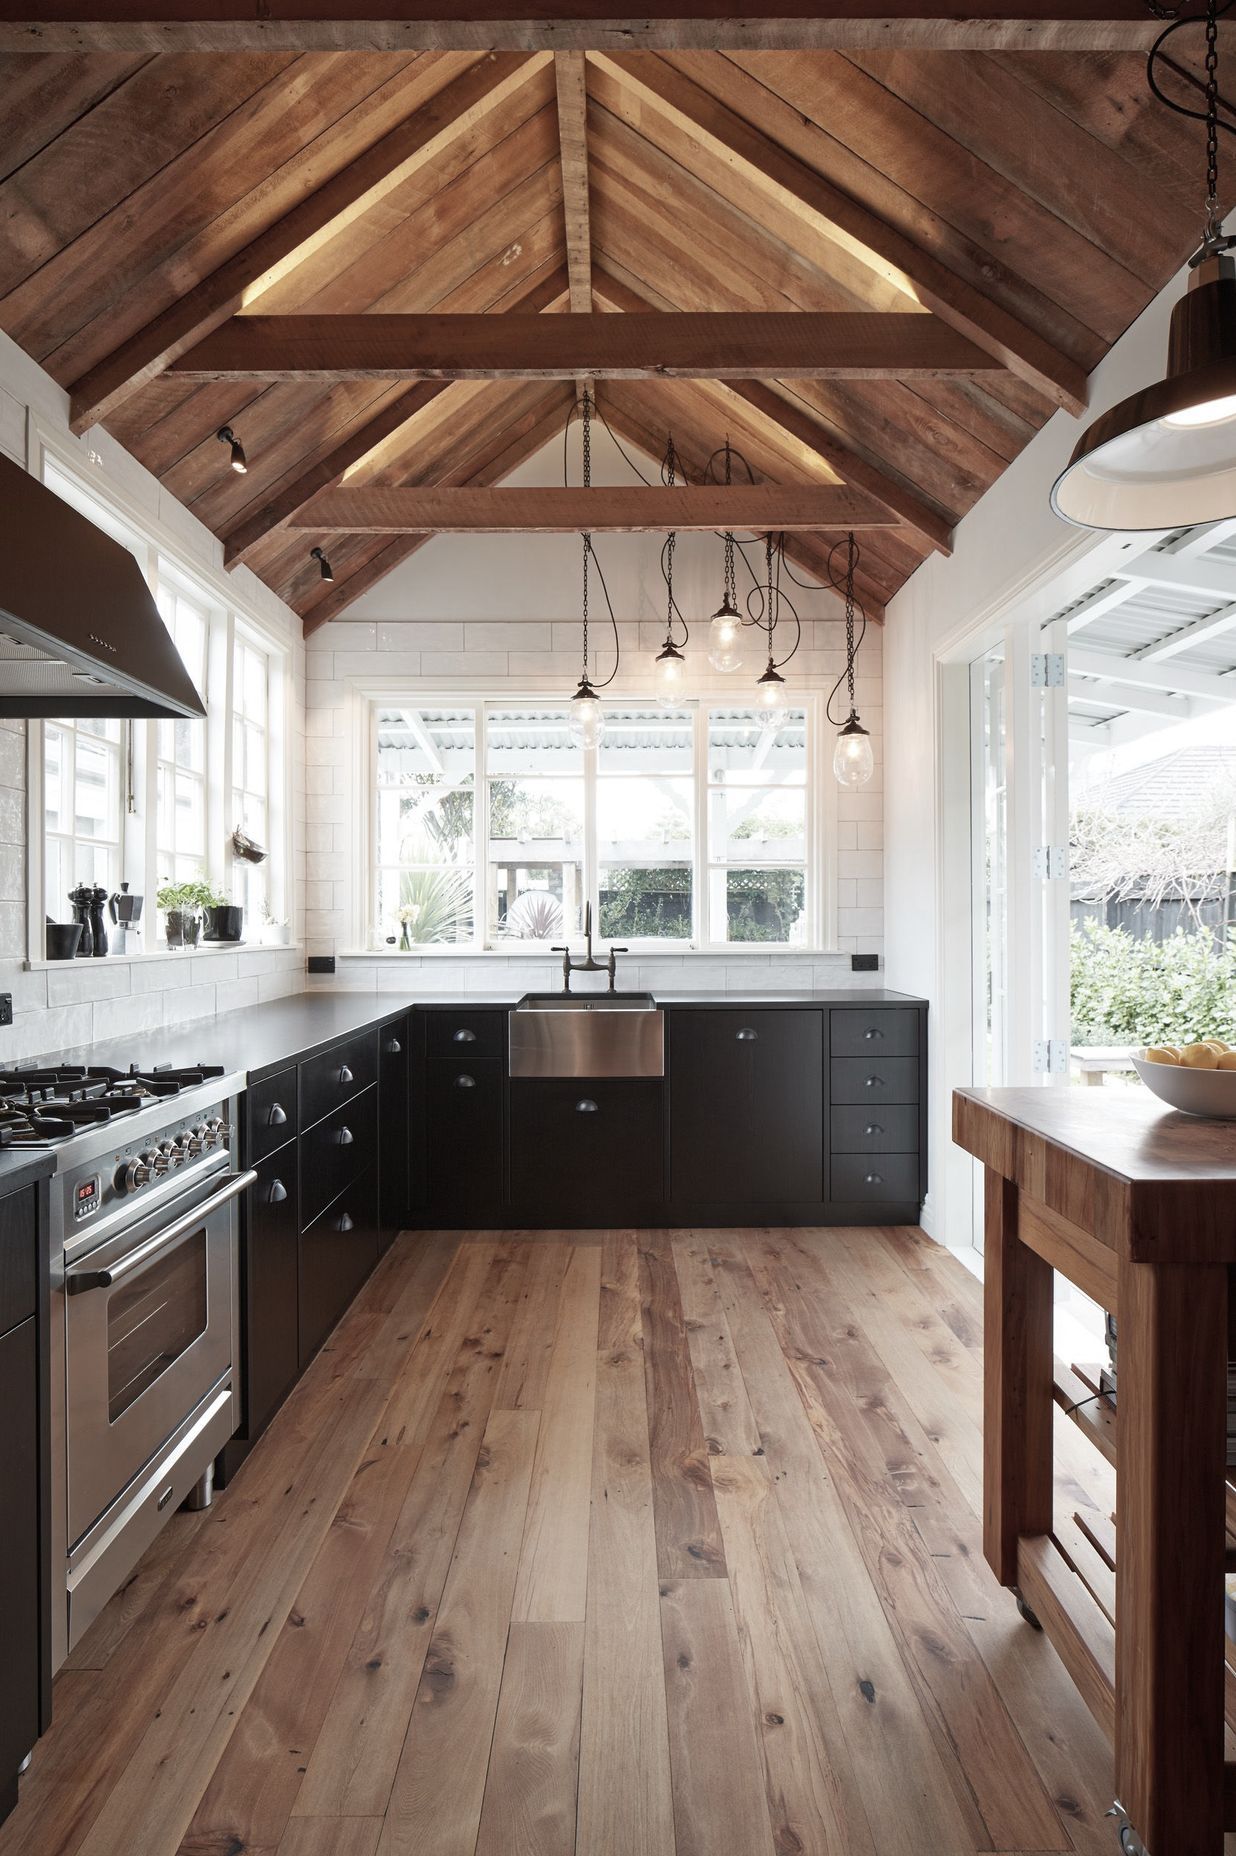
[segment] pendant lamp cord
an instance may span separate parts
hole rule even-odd
[[[584,532],[582,539],[583,556],[582,601],[583,676],[587,681],[588,675],[589,579],[589,569],[591,553],[591,532]],[[585,387],[582,406],[582,464],[583,486],[586,490],[591,489],[591,398],[589,389]]]
[[[826,717],[833,726],[839,726],[841,718],[832,714],[832,704],[843,683],[847,686],[849,709],[848,719],[856,718],[855,685],[855,662],[867,628],[866,614],[855,594],[855,574],[860,554],[854,533],[850,531],[843,542],[835,543],[828,557],[828,574],[833,587],[845,600],[846,660],[845,668],[830,692],[826,702]],[[833,561],[843,545],[847,551],[844,578],[839,580]],[[855,634],[856,612],[861,615],[862,625],[856,643]]]
[[[1218,22],[1229,10],[1234,0],[1206,0],[1203,108],[1191,108],[1168,95],[1159,79],[1158,68],[1161,62],[1181,76],[1181,67],[1171,60],[1164,48],[1174,33],[1201,23],[1199,15],[1186,16],[1180,7],[1171,7],[1147,0],[1149,10],[1154,17],[1171,21],[1152,45],[1147,60],[1147,83],[1156,99],[1175,113],[1206,124],[1206,193],[1201,247],[1194,262],[1231,248],[1235,241],[1223,236],[1219,184],[1219,129],[1233,133],[1233,124],[1220,117],[1218,74]]]

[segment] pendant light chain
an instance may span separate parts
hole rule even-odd
[[[1218,85],[1217,0],[1208,0],[1206,25],[1205,84],[1207,155],[1207,191],[1205,215],[1204,246],[1213,249],[1220,245],[1223,237],[1218,192]]]
[[[673,574],[677,535],[672,529],[668,534],[666,548],[667,618],[667,639],[672,639],[675,608],[673,592]],[[672,433],[668,436],[664,475],[667,488],[676,487],[676,473],[677,459]]]
[[[582,614],[583,668],[585,680],[588,673],[589,579],[589,569],[591,550],[591,532],[584,532],[583,539]],[[591,489],[591,401],[589,389],[585,387],[582,406],[582,455],[583,485],[585,489]]]
[[[737,609],[735,548],[734,535],[730,530],[725,533],[724,552],[724,604],[733,610]],[[724,451],[724,481],[727,488],[732,486],[732,453],[730,441],[727,433]]]
[[[855,713],[855,613],[854,580],[856,560],[856,545],[852,530],[847,536],[847,565],[845,585],[845,618],[848,698],[851,716]]]

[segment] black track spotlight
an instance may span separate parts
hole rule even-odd
[[[227,444],[230,448],[230,467],[238,474],[246,474],[248,469],[245,451],[241,443],[230,426],[225,425],[217,431],[216,436],[219,442]]]
[[[322,580],[333,583],[334,577],[330,562],[320,546],[315,546],[310,552],[310,557],[318,562],[320,566],[320,572]]]

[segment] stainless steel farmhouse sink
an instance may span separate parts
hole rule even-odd
[[[664,1075],[664,1016],[649,993],[608,993],[588,995],[558,994],[526,994],[510,1013],[509,1048],[511,1078],[656,1078]]]

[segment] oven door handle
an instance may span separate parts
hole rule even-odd
[[[115,1264],[102,1269],[66,1273],[65,1292],[72,1295],[114,1286],[131,1272],[149,1262],[165,1249],[172,1246],[216,1211],[248,1189],[260,1176],[251,1169],[229,1178],[222,1188]]]

